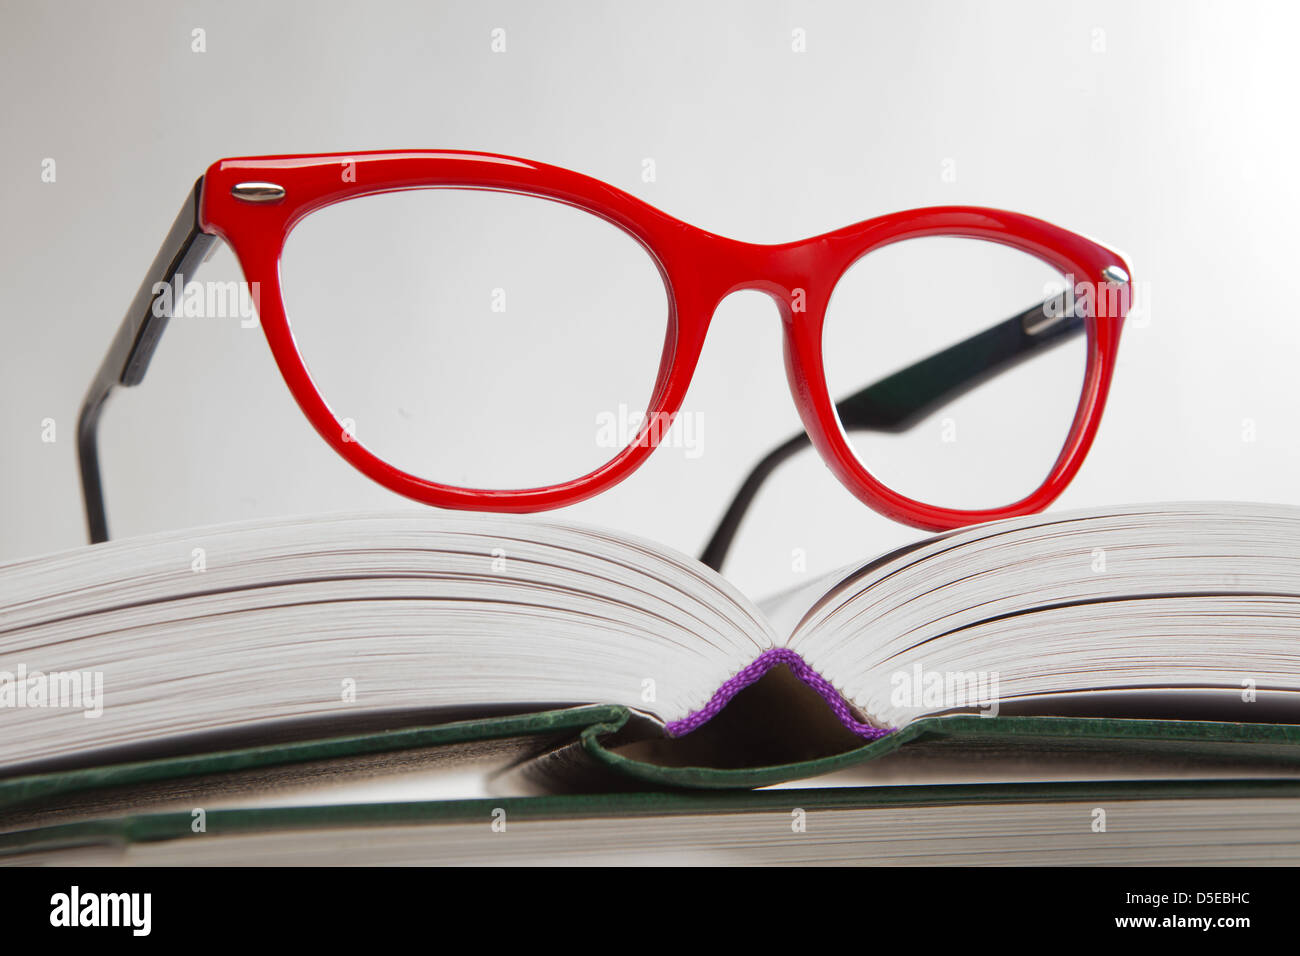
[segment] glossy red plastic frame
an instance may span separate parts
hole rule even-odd
[[[563,507],[599,493],[628,476],[653,451],[654,440],[636,440],[597,470],[559,485],[519,490],[476,490],[437,484],[393,467],[350,438],[315,386],[294,343],[281,294],[278,263],[285,240],[298,221],[323,206],[370,194],[427,187],[466,187],[522,193],[563,202],[600,216],[635,237],[657,262],[666,285],[670,310],[667,339],[647,418],[675,415],[684,399],[716,306],[730,293],[750,288],[769,294],[779,309],[784,329],[786,371],[797,409],[814,446],[844,485],[866,504],[895,520],[933,531],[1039,511],[1059,496],[1077,472],[1096,434],[1113,373],[1124,313],[1086,315],[1088,358],[1080,403],[1062,451],[1042,485],[1029,496],[999,509],[954,510],[910,499],[881,484],[859,462],[846,439],[827,388],[822,359],[823,314],[836,281],[858,258],[885,244],[922,236],[965,236],[1002,243],[1037,257],[1098,290],[1109,283],[1102,270],[1129,267],[1117,253],[1078,235],[1025,215],[978,207],[935,207],[885,215],[806,240],[764,246],[728,239],[691,226],[614,187],[573,171],[516,158],[475,152],[419,150],[223,159],[210,167],[203,180],[199,219],[201,229],[230,243],[249,282],[260,284],[260,319],[273,355],[294,397],[315,428],[344,459],[387,488],[423,503],[454,509],[523,512]],[[253,203],[231,192],[244,183],[267,183],[284,188],[283,198]],[[799,289],[805,311],[791,309]]]

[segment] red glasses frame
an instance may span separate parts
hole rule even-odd
[[[1110,386],[1128,295],[1114,315],[1100,307],[1081,317],[1089,346],[1080,403],[1062,450],[1046,479],[1032,494],[1003,507],[985,510],[953,510],[908,498],[879,482],[854,455],[826,384],[821,348],[825,307],[838,280],[853,263],[872,250],[903,239],[936,236],[979,238],[1019,249],[1098,289],[1117,282],[1128,288],[1128,265],[1118,253],[1086,238],[1025,215],[978,207],[935,207],[885,215],[809,239],[771,246],[731,240],[689,225],[616,188],[576,172],[522,159],[476,152],[416,150],[222,159],[209,167],[154,265],[153,279],[188,266],[187,279],[214,236],[230,244],[249,283],[258,283],[260,320],[273,356],[297,403],[322,437],[349,463],[390,490],[433,506],[467,510],[525,512],[558,508],[594,496],[627,477],[654,450],[656,433],[641,435],[597,470],[561,484],[518,490],[477,490],[438,484],[391,466],[351,437],[317,389],[294,342],[281,295],[279,261],[286,238],[301,218],[324,206],[376,193],[431,187],[473,188],[520,193],[566,203],[612,222],[639,241],[655,260],[664,280],[669,305],[668,332],[646,422],[669,423],[679,410],[694,372],[715,308],[730,293],[751,288],[768,294],[777,305],[783,323],[786,373],[807,436],[840,481],[863,502],[892,519],[934,531],[1041,510],[1059,496],[1079,469],[1097,431]],[[93,539],[108,537],[101,504],[95,516],[90,491],[101,497],[94,445],[95,420],[111,387],[138,383],[162,329],[140,305],[149,299],[143,287],[83,408],[81,435]]]

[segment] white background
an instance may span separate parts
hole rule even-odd
[[[1296,108],[1298,6],[1278,3],[389,3],[5,3],[0,14],[0,391],[0,561],[77,545],[84,540],[74,442],[76,408],[112,334],[190,185],[211,161],[229,155],[439,146],[504,152],[569,167],[618,185],[696,226],[761,243],[800,238],[893,210],[938,203],[982,204],[1023,211],[1108,242],[1126,253],[1149,296],[1144,323],[1130,323],[1103,430],[1082,473],[1056,507],[1161,499],[1222,498],[1300,502],[1299,328],[1293,279],[1299,261]],[[111,522],[117,536],[240,518],[365,507],[416,507],[372,484],[331,452],[296,409],[259,333],[229,321],[175,322],[167,333],[144,386],[116,396],[104,417],[103,452]],[[564,515],[646,535],[695,553],[750,464],[798,426],[782,368],[778,314],[766,297],[745,292],[720,307],[685,407],[705,421],[703,455],[661,448],[631,480]],[[916,537],[857,503],[810,451],[784,468],[759,500],[728,573],[757,595],[796,581],[791,552],[803,548],[812,574]],[[211,278],[233,274],[226,252],[212,263]],[[490,51],[492,29],[506,29],[507,52]],[[41,182],[43,159],[56,159],[57,182]],[[206,53],[191,52],[193,28],[206,30]],[[658,180],[641,182],[643,159],[654,158]],[[41,441],[45,418],[56,420],[57,441]],[[806,31],[806,53],[791,50],[794,30]]]

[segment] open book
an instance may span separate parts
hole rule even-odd
[[[1225,743],[1269,760],[1294,758],[1300,679],[1300,508],[1250,504],[1179,504],[1031,516],[944,533],[756,604],[699,562],[642,539],[550,521],[427,513],[345,516],[237,524],[114,542],[0,565],[0,802],[68,785],[89,768],[155,766],[193,774],[195,754],[278,753],[291,762],[309,741],[389,741],[388,749],[439,744],[417,728],[470,727],[471,738],[544,737],[552,759],[579,730],[547,715],[599,711],[580,748],[621,772],[662,783],[751,786],[805,777],[891,751],[939,726],[950,739],[1039,739],[1175,740],[1222,754]],[[549,775],[572,773],[573,760],[550,759]],[[545,717],[530,729],[518,723],[529,714]]]

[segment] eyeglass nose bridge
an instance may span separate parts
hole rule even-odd
[[[816,249],[817,239],[777,245],[761,245],[709,237],[715,244],[707,255],[713,275],[712,287],[704,292],[703,298],[710,303],[706,319],[710,320],[725,299],[738,292],[753,291],[763,293],[775,303],[784,324],[800,324],[800,316],[820,315],[825,309],[824,290],[830,287],[828,279],[839,263],[827,261],[825,249]]]

